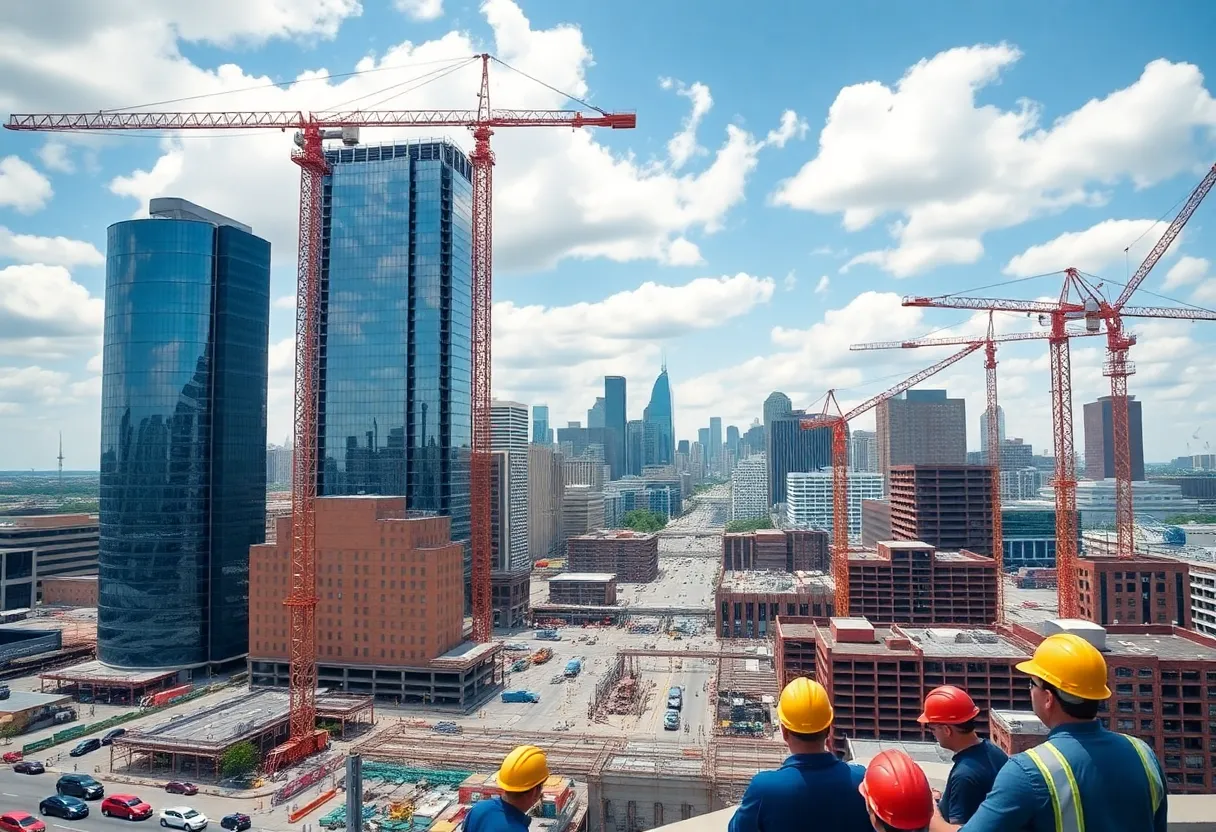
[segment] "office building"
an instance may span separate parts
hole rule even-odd
[[[711,417],[709,421],[708,447],[711,470],[716,474],[722,473],[723,437],[722,428],[722,421],[720,417]]]
[[[0,575],[0,608],[7,610],[34,607],[43,581],[61,578],[97,575],[99,551],[99,523],[97,515],[79,514],[44,515],[0,517],[0,557],[4,561]]]
[[[792,412],[792,402],[786,394],[775,391],[768,396],[763,404],[763,424],[765,432],[765,445],[768,470],[769,494],[768,499],[771,506],[783,501],[778,499],[779,486],[783,488],[784,475],[777,476],[774,471],[774,454],[772,446],[773,430],[773,422],[780,418],[788,417]]]
[[[594,429],[602,429],[606,427],[606,410],[604,397],[597,397],[594,404],[587,412],[587,427]]]
[[[1044,477],[1041,471],[1033,467],[1029,467],[1013,470],[1003,470],[999,472],[1000,479],[1001,499],[1003,503],[1022,500],[1036,499],[1044,483]]]
[[[944,465],[899,465],[890,469],[890,488],[891,524],[893,540],[921,541],[943,550],[967,550],[985,555],[991,555],[992,535],[992,487],[991,472],[986,466]]]
[[[644,433],[644,465],[669,465],[673,463],[675,444],[672,395],[666,366],[664,362],[652,389],[651,397],[643,413]]]
[[[528,570],[532,562],[529,554],[528,469],[529,458],[528,425],[528,407],[518,402],[492,400],[491,405],[491,449],[505,453],[507,466],[506,478],[509,548],[498,569],[507,570]]]
[[[1094,402],[1085,403],[1083,411],[1084,425],[1084,443],[1085,465],[1083,475],[1086,479],[1099,480],[1116,477],[1113,437],[1112,399],[1104,395]],[[1128,396],[1128,435],[1131,458],[1131,479],[1136,482],[1145,480],[1142,403],[1133,396]]]
[[[583,428],[575,423],[571,426],[557,429],[558,448],[569,458],[582,457],[596,457],[603,463],[607,462],[606,452],[608,441],[607,429],[602,427],[594,428]]]
[[[623,530],[607,530],[599,529],[572,537],[568,540],[567,569],[572,572],[590,572],[614,574],[619,582],[649,582],[658,577],[658,539],[656,535]]]
[[[604,465],[599,459],[593,458],[564,459],[564,481],[566,485],[588,485],[595,491],[602,491],[604,487]]]
[[[568,539],[603,528],[604,524],[604,497],[602,492],[587,485],[567,483],[564,489],[562,507],[563,530],[562,534],[563,551],[565,551]],[[598,571],[593,569],[580,571]]]
[[[751,455],[766,453],[765,434],[765,427],[756,420],[743,435],[741,439],[742,447],[741,454],[741,458]]]
[[[731,475],[731,520],[738,520],[762,518],[769,516],[769,507],[767,503],[767,467],[764,454],[749,457],[740,462]]]
[[[777,571],[791,572],[814,571],[826,572],[830,569],[829,546],[829,534],[823,530],[801,529],[763,529],[749,532],[727,532],[722,535],[723,569],[727,571]]]
[[[819,528],[831,532],[834,526],[833,475],[831,471],[792,472],[787,475],[786,498],[786,523],[797,528]],[[883,493],[883,483],[881,475],[874,473],[851,472],[848,477],[848,526],[850,539],[860,540],[862,527],[862,501],[882,499]]]
[[[605,394],[605,426],[608,431],[607,461],[611,470],[610,479],[615,480],[630,473],[627,469],[627,388],[626,379],[621,376],[604,376]]]
[[[529,447],[528,466],[528,521],[530,562],[559,556],[563,550],[562,517],[562,504],[565,482],[563,457],[548,445],[534,443]]]
[[[532,442],[537,444],[552,445],[554,441],[553,431],[550,426],[549,406],[545,405],[534,405],[532,411],[533,422],[532,427]]]
[[[857,430],[851,433],[848,444],[848,466],[851,471],[871,473],[878,472],[877,439],[877,434],[872,431]]]
[[[292,481],[292,469],[293,451],[290,442],[282,446],[272,444],[267,447],[266,454],[266,480],[269,488],[273,486],[290,489]]]
[[[735,464],[742,458],[741,453],[741,435],[737,426],[729,425],[726,429],[726,442],[727,452]]]
[[[989,424],[988,422],[989,412],[987,408],[980,414],[979,425],[980,448],[982,453],[987,453],[988,449],[989,433],[988,435]],[[997,415],[997,422],[999,442],[1004,444],[1006,437],[1006,433],[1005,414],[1003,409],[999,404],[996,409]]]
[[[230,662],[248,654],[249,546],[263,542],[265,532],[267,395],[270,244],[239,223],[180,200],[170,200],[166,210],[197,219],[167,219],[153,199],[149,218],[116,223],[108,228],[101,420],[98,658],[118,668],[193,668]]]
[[[776,419],[769,425],[769,488],[773,505],[787,503],[786,489],[788,474],[798,472],[816,472],[832,464],[831,454],[832,428],[828,426],[803,429],[800,420],[808,417],[804,411],[795,411]]]
[[[323,179],[321,242],[321,334],[319,412],[319,494],[330,496],[363,494],[405,496],[410,509],[432,511],[451,517],[451,538],[465,546],[465,574],[470,573],[471,326],[471,165],[457,146],[443,140],[328,149],[325,154],[332,171]]]
[[[626,475],[639,476],[645,463],[644,456],[645,445],[644,440],[644,422],[640,420],[629,420],[626,425]]]
[[[1003,563],[1006,571],[1015,571],[1020,568],[1054,568],[1056,564],[1056,513],[1052,504],[1037,500],[1029,503],[1010,503],[1002,506],[1002,533],[1004,553]],[[1077,551],[1082,551],[1080,522],[1074,520],[1074,526],[1077,530]]]
[[[890,468],[899,465],[964,465],[967,460],[965,399],[948,399],[946,390],[911,390],[900,396],[881,402],[876,409],[879,472],[889,481]]]

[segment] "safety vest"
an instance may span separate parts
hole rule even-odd
[[[1027,756],[1032,760],[1044,778],[1051,797],[1056,832],[1085,832],[1084,814],[1075,775],[1069,762],[1050,740],[1026,752]],[[1153,810],[1155,813],[1165,796],[1165,789],[1158,770],[1152,763],[1153,751],[1145,742],[1136,737],[1120,734],[1132,744],[1142,762],[1149,784]]]

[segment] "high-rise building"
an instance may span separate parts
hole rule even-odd
[[[180,200],[170,200],[171,219],[153,199],[149,218],[116,223],[108,229],[102,386],[98,634],[98,658],[119,668],[189,668],[226,663],[248,654],[249,548],[265,539],[266,445],[270,244],[239,223]]]
[[[471,386],[472,340],[471,216],[472,204],[471,165],[459,148],[444,140],[327,149],[331,172],[323,179],[321,245],[321,333],[319,409],[320,495],[404,495],[410,510],[435,511],[451,517],[451,539],[464,545],[466,584],[471,570],[470,527]]]
[[[828,426],[805,430],[801,426],[800,420],[807,417],[805,412],[800,410],[775,419],[768,427],[769,437],[769,446],[772,457],[768,462],[770,499],[773,505],[787,502],[786,480],[788,474],[794,472],[814,472],[831,465],[832,427]]]
[[[948,398],[946,390],[911,390],[901,396],[881,402],[876,411],[879,471],[889,484],[889,469],[896,465],[963,465],[967,462],[965,400]]]
[[[550,428],[549,406],[545,405],[534,405],[532,411],[533,424],[532,431],[532,442],[539,444],[553,444],[552,430]]]
[[[605,426],[608,431],[607,461],[611,470],[611,479],[618,479],[629,473],[627,469],[627,388],[626,379],[621,376],[605,376]]]
[[[683,440],[679,440],[677,444],[677,453],[687,455],[690,453],[690,444],[689,440],[685,439]]]
[[[729,464],[733,467],[741,458],[741,435],[737,426],[731,425],[726,428],[726,452]]]
[[[991,470],[984,466],[952,466],[902,465],[891,468],[889,487],[892,533],[894,540],[923,542],[941,550],[954,551],[965,549],[978,554],[991,555],[993,521]]]
[[[528,471],[529,455],[528,428],[528,410],[526,405],[517,402],[494,400],[491,404],[491,450],[505,452],[507,456],[507,502],[509,509],[509,550],[497,569],[506,570],[522,570],[530,568],[531,560],[529,553]]]
[[[529,447],[528,470],[528,488],[529,548],[531,561],[560,556],[564,539],[562,535],[562,502],[564,490],[564,460],[561,454],[554,451],[550,446],[534,443]]]
[[[780,502],[777,498],[778,494],[777,483],[784,483],[784,475],[779,477],[775,475],[773,468],[774,464],[774,455],[772,445],[773,428],[772,423],[778,419],[786,417],[792,413],[792,402],[786,394],[774,390],[766,399],[763,405],[763,422],[765,433],[765,447],[768,470],[769,493],[768,498],[770,506]]]
[[[765,428],[756,420],[743,435],[741,441],[743,447],[740,453],[741,457],[758,454],[766,452],[765,441]]]
[[[639,476],[645,463],[645,445],[644,441],[645,429],[643,420],[629,420],[626,425],[626,475]]]
[[[698,428],[698,437],[697,441],[702,447],[708,459],[709,435],[709,428]]]
[[[831,471],[791,472],[787,475],[786,500],[786,521],[795,528],[822,529],[831,532],[834,527],[833,476]],[[848,478],[848,531],[850,539],[860,539],[862,531],[862,501],[882,499],[883,494],[883,484],[881,476],[876,473],[851,472]]]
[[[645,426],[649,428],[644,436],[645,450],[644,465],[669,465],[673,464],[675,444],[672,395],[665,362],[653,386],[649,403],[644,411],[643,420]]]
[[[96,577],[98,570],[99,524],[97,515],[79,514],[42,515],[0,517],[0,556],[3,560],[3,573],[0,577],[0,609],[8,610],[33,608],[45,580],[93,576],[92,601],[84,606],[96,606]],[[51,603],[43,594],[43,603]]]
[[[769,507],[767,503],[767,469],[763,454],[755,456],[751,456],[741,461],[731,474],[731,520],[754,519],[768,517]]]
[[[1116,477],[1114,454],[1112,402],[1110,396],[1102,396],[1097,401],[1084,404],[1085,479],[1098,480]],[[1145,481],[1142,410],[1142,403],[1129,395],[1128,400],[1128,434],[1131,456],[1131,477],[1133,481]]]
[[[980,439],[980,451],[986,453],[988,448],[988,418],[989,412],[986,408],[980,415],[979,423]],[[997,415],[997,422],[999,441],[1003,443],[1006,437],[1005,412],[999,404],[996,409]]]
[[[722,421],[720,417],[711,417],[709,421],[709,446],[710,460],[714,467],[716,473],[722,473],[723,436],[722,429]]]
[[[850,470],[861,472],[878,472],[877,435],[874,431],[857,430],[851,433],[848,444],[848,466]]]
[[[604,397],[597,397],[592,407],[587,410],[587,427],[593,429],[597,428],[602,429],[606,427],[606,409]]]

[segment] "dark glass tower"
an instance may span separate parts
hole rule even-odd
[[[608,431],[606,452],[607,460],[613,481],[622,477],[627,473],[627,460],[626,442],[627,438],[626,397],[626,378],[619,376],[605,376],[605,427]]]
[[[673,463],[675,446],[672,397],[667,371],[665,363],[653,386],[650,401],[644,411],[643,420],[645,424],[645,465],[669,465]]]
[[[786,475],[795,472],[815,472],[832,465],[832,430],[830,426],[802,429],[800,420],[807,417],[806,411],[796,410],[788,414],[774,418],[768,426],[770,434],[769,446],[771,457],[768,462],[770,477],[769,488],[773,504],[786,502]]]
[[[103,364],[98,640],[98,656],[104,663],[123,668],[184,668],[224,663],[248,653],[248,548],[264,540],[270,244],[236,222],[175,200],[177,219],[155,218],[117,223],[108,229]]]
[[[470,567],[471,337],[471,166],[464,154],[450,142],[428,142],[349,147],[326,151],[333,172],[323,182],[321,265],[321,366],[319,399],[320,493],[326,495],[372,494],[405,496],[411,509],[436,511],[451,517],[452,540],[466,543],[466,582]]]

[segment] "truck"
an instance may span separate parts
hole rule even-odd
[[[581,670],[583,662],[582,658],[573,658],[567,662],[564,671],[564,675],[569,678],[572,678],[578,676]]]
[[[541,700],[539,694],[526,690],[513,690],[511,691],[504,691],[501,696],[501,701],[505,703],[537,703]]]
[[[560,641],[561,637],[556,629],[542,629],[536,631],[535,637],[537,640]]]

